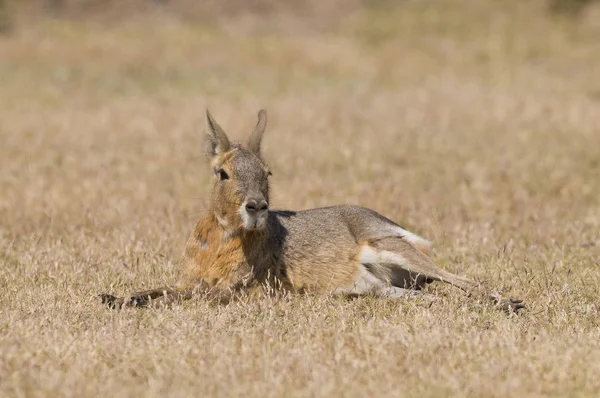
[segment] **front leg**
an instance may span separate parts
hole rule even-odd
[[[110,294],[104,293],[99,294],[101,303],[112,309],[120,309],[128,307],[153,307],[169,305],[173,303],[191,299],[193,296],[198,295],[210,302],[214,302],[222,304],[227,303],[241,294],[245,290],[252,292],[259,286],[246,287],[242,282],[230,287],[215,286],[209,287],[205,282],[200,282],[191,288],[167,287],[133,293],[125,297],[117,297]]]
[[[182,289],[166,287],[133,293],[128,296],[120,298],[109,294],[103,293],[99,294],[101,303],[106,305],[112,309],[121,309],[125,307],[151,307],[159,305],[168,305],[176,301],[180,301],[190,299],[193,293],[193,289]]]

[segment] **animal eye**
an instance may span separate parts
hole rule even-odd
[[[222,169],[218,169],[216,173],[219,177],[220,180],[225,180],[229,179],[229,177],[227,173]]]
[[[269,171],[267,175],[268,175],[268,177],[273,175],[271,171]]]

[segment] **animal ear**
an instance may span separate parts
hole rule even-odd
[[[263,134],[265,130],[267,122],[267,112],[263,109],[258,112],[258,121],[252,133],[247,142],[247,149],[254,153],[256,155],[260,157],[261,145]]]
[[[212,117],[208,109],[206,109],[206,154],[209,156],[215,156],[222,153],[227,152],[231,146],[229,140],[227,136],[223,130]]]

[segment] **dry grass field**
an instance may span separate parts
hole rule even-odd
[[[263,18],[249,11],[228,16],[225,11],[206,22],[151,10],[124,18],[42,18],[18,14],[11,32],[0,41],[0,395],[20,397],[57,396],[179,397],[184,396],[331,397],[409,396],[599,396],[600,387],[600,7],[594,4],[576,21],[549,16],[542,1],[433,0],[404,2],[397,8],[384,4],[320,10],[321,19],[286,11]],[[215,305],[197,299],[164,309],[110,311],[98,305],[97,294],[106,291],[118,294],[172,283],[185,240],[206,207],[212,174],[203,155],[204,110],[207,106],[230,135],[239,139],[251,131],[259,107],[268,108],[270,120],[264,143],[264,154],[273,171],[273,206],[296,209],[345,203],[369,206],[436,243],[435,261],[443,267],[525,300],[529,308],[519,316],[509,316],[445,286],[429,286],[437,301],[299,296]]]

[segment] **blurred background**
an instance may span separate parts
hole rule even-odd
[[[154,211],[154,205],[183,210],[192,220],[204,209],[203,192],[210,177],[201,161],[203,110],[208,105],[226,130],[239,140],[249,129],[260,106],[271,111],[265,154],[277,171],[275,205],[298,208],[337,203],[369,204],[411,224],[420,209],[432,214],[430,232],[434,234],[459,220],[487,222],[495,212],[495,223],[513,225],[540,212],[588,217],[588,206],[567,206],[569,200],[592,201],[597,188],[586,181],[597,169],[598,106],[600,99],[600,2],[577,0],[492,1],[466,0],[391,1],[387,0],[202,1],[182,0],[0,0],[0,123],[6,166],[0,178],[2,215],[29,231],[50,219],[67,225],[84,214],[97,214],[110,225],[129,221],[138,226],[140,205]]]
[[[12,27],[12,22],[31,22],[30,18],[59,17],[83,20],[100,19],[113,22],[126,20],[150,13],[159,13],[179,20],[216,27],[227,21],[246,19],[245,28],[254,32],[279,30],[298,33],[303,29],[315,32],[321,31],[334,32],[339,30],[339,24],[350,15],[370,11],[394,11],[408,6],[433,9],[445,6],[489,8],[491,12],[494,8],[511,8],[510,2],[489,1],[479,2],[464,0],[443,1],[437,0],[424,1],[404,0],[351,0],[347,1],[335,0],[321,1],[305,0],[293,0],[282,2],[267,0],[228,0],[220,1],[210,0],[201,2],[189,0],[1,0],[0,5],[2,16],[2,27],[5,32]],[[538,5],[538,13],[546,12],[571,17],[580,17],[588,12],[587,7],[596,0],[545,0],[545,4]],[[261,20],[259,24],[263,27],[251,26],[253,17]],[[295,21],[293,26],[289,24],[291,20]]]
[[[226,130],[238,139],[250,128],[259,107],[267,107],[272,115],[266,145],[275,168],[280,170],[276,200],[281,207],[306,207],[336,202],[371,203],[406,219],[424,206],[442,218],[452,213],[470,220],[485,219],[499,197],[505,197],[500,206],[515,212],[539,212],[538,201],[560,192],[555,200],[567,202],[583,188],[583,200],[596,191],[580,184],[597,170],[596,152],[591,152],[597,137],[597,112],[600,99],[600,2],[577,0],[492,1],[468,0],[393,1],[389,0],[199,1],[185,0],[0,0],[0,132],[6,153],[1,211],[9,218],[27,221],[33,230],[47,216],[68,208],[58,219],[68,222],[69,214],[80,214],[98,207],[113,211],[102,219],[132,213],[136,203],[148,206],[150,198],[170,198],[196,214],[202,207],[199,190],[210,176],[189,167],[200,167],[202,109],[209,105]],[[297,173],[309,165],[315,166],[308,178]],[[573,211],[586,215],[586,206]]]

